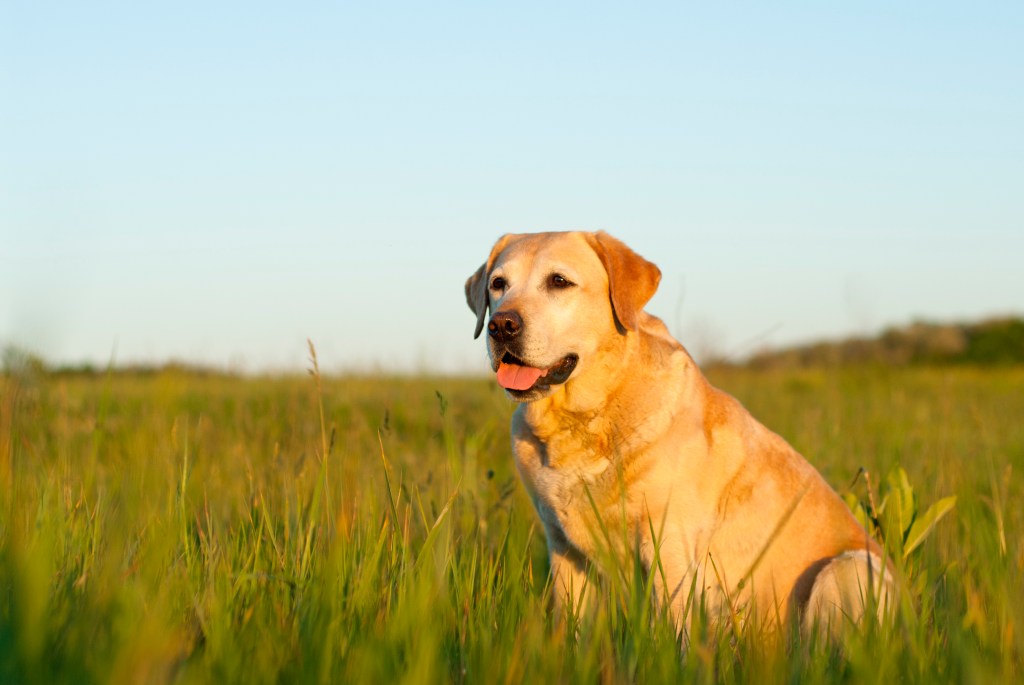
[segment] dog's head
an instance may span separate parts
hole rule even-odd
[[[569,233],[508,234],[497,240],[486,262],[466,281],[465,290],[468,304],[478,318],[474,337],[478,337],[487,323],[489,356],[498,380],[512,399],[529,402],[550,395],[555,388],[584,373],[622,336],[636,330],[638,316],[660,282],[660,270],[607,233]]]

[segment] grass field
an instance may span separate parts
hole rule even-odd
[[[955,494],[957,505],[905,560],[896,534],[887,540],[907,589],[894,623],[853,635],[837,650],[786,635],[767,644],[745,631],[695,622],[684,657],[666,617],[657,614],[630,569],[604,585],[606,599],[578,626],[551,617],[544,539],[514,471],[508,437],[509,404],[492,381],[442,378],[235,378],[168,371],[150,375],[55,376],[42,374],[0,377],[0,683],[99,682],[669,682],[1021,682],[1024,678],[1024,492],[1024,368],[959,368],[772,372],[722,368],[708,375],[803,452],[840,492],[846,492],[860,467],[866,468],[878,507],[891,469],[901,464],[916,495],[918,516],[940,498]],[[861,477],[851,491],[867,501],[866,481]]]

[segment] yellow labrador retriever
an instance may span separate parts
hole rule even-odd
[[[759,617],[759,625],[775,626],[787,619],[799,619],[806,630],[816,625],[835,631],[844,621],[860,619],[867,607],[885,605],[892,583],[878,547],[813,467],[780,437],[760,424],[733,398],[709,384],[681,344],[671,336],[662,321],[642,311],[659,284],[660,270],[607,233],[568,232],[502,236],[465,286],[467,301],[477,318],[476,337],[486,328],[489,358],[499,384],[520,404],[512,419],[512,439],[517,467],[546,531],[557,604],[580,607],[588,564],[601,568],[602,555],[635,552],[653,581],[657,600],[666,601],[680,630],[691,620],[686,608],[701,602],[715,616]],[[622,539],[633,549],[611,549]]]

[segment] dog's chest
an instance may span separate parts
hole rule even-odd
[[[592,495],[603,494],[606,476],[612,465],[610,460],[604,457],[594,457],[586,461],[569,465],[550,465],[539,468],[534,474],[538,494],[549,504],[567,506],[576,502],[581,495],[585,496],[588,491]]]
[[[533,497],[538,513],[547,525],[558,529],[571,544],[582,551],[591,549],[591,534],[600,528],[597,517],[606,518],[606,504],[613,499],[617,501],[617,468],[604,451],[591,444],[564,436],[553,436],[543,442],[535,439],[515,441],[515,456],[523,481]]]

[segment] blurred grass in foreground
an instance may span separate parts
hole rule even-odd
[[[356,377],[311,378],[237,378],[169,371],[153,375],[65,376],[28,372],[0,378],[0,682],[500,682],[543,681],[850,682],[1020,682],[1024,647],[1024,559],[1021,471],[1024,467],[1024,368],[959,369],[715,370],[709,376],[809,458],[842,494],[863,466],[874,485],[895,465],[902,465],[922,503],[956,494],[957,506],[901,569],[913,587],[894,625],[853,637],[838,651],[786,637],[766,644],[753,633],[715,630],[697,620],[684,658],[667,618],[656,615],[636,583],[605,583],[607,600],[575,630],[550,616],[544,538],[517,478],[509,449],[508,420],[513,408],[492,381],[475,379]],[[863,478],[852,489],[864,498]]]

